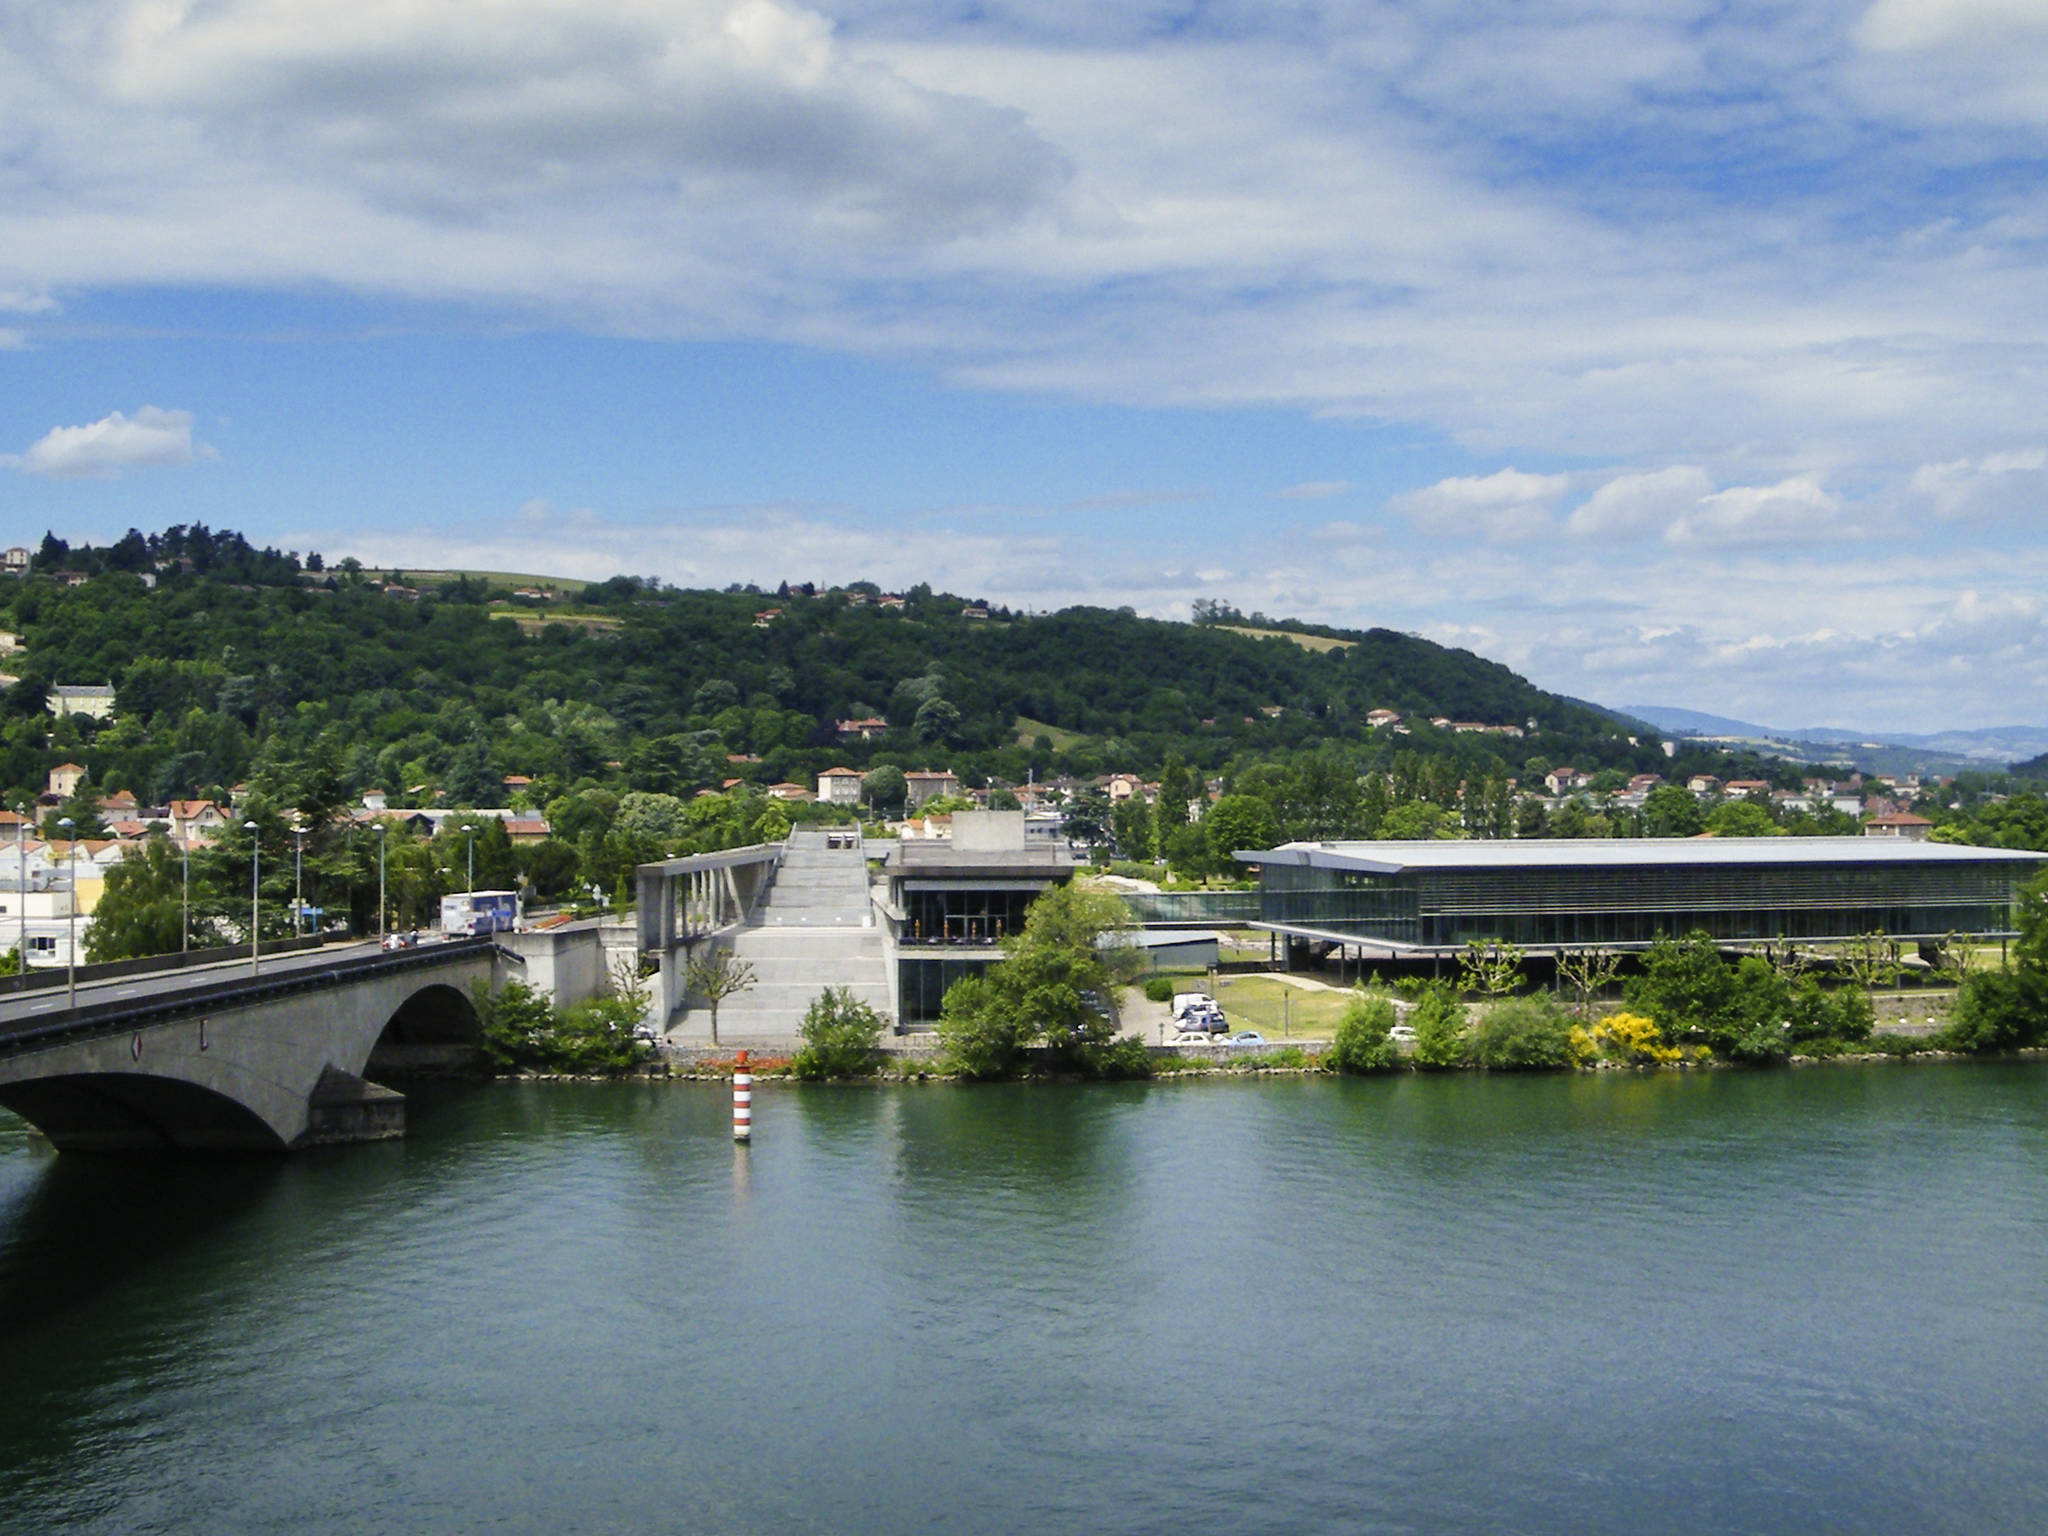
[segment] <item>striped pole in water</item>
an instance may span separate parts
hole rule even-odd
[[[736,1142],[750,1142],[751,1134],[753,1077],[748,1068],[748,1051],[740,1050],[736,1054],[733,1078],[733,1136]]]

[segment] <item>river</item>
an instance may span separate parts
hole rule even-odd
[[[1106,1087],[765,1087],[751,1149],[729,1143],[727,1098],[713,1084],[477,1085],[418,1093],[408,1140],[265,1161],[147,1162],[60,1156],[0,1115],[0,1532],[364,1533],[1449,1532],[2037,1532],[2048,1522],[2048,1073],[2036,1066],[1916,1065],[1745,1073],[1221,1081]]]

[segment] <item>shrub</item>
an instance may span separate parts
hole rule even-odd
[[[1445,982],[1430,982],[1421,987],[1409,1021],[1416,1035],[1412,1058],[1417,1067],[1426,1070],[1446,1070],[1462,1065],[1466,1057],[1466,1013],[1454,987]]]
[[[585,1073],[616,1073],[631,1070],[645,1058],[647,1047],[632,1034],[644,1015],[645,997],[636,992],[600,997],[558,1012],[545,995],[516,980],[493,994],[480,986],[471,990],[481,1022],[482,1045],[487,1058],[498,1068]]]
[[[1336,1027],[1332,1045],[1325,1058],[1326,1065],[1340,1073],[1361,1074],[1393,1070],[1400,1062],[1399,1050],[1390,1033],[1397,1019],[1392,1001],[1384,997],[1360,993],[1351,1001]]]
[[[1586,1039],[1597,1053],[1609,1059],[1639,1065],[1671,1063],[1680,1059],[1682,1052],[1666,1043],[1656,1023],[1647,1017],[1627,1012],[1619,1012],[1599,1020]]]
[[[808,1080],[868,1075],[874,1071],[883,1022],[871,1006],[853,996],[848,988],[827,988],[810,1004],[799,1030],[805,1045],[791,1059],[791,1070],[797,1077]]]
[[[1090,1077],[1102,1080],[1127,1080],[1151,1077],[1153,1070],[1152,1058],[1143,1041],[1132,1035],[1104,1042],[1086,1044],[1081,1048],[1080,1059],[1083,1071]]]
[[[2038,1044],[2048,1023],[2048,983],[2029,970],[1985,972],[1967,977],[1959,986],[1949,1025],[1941,1034],[1941,1042],[1949,1049],[1980,1054]]]
[[[1143,983],[1143,994],[1149,1000],[1156,1003],[1169,1003],[1174,995],[1175,984],[1171,978],[1164,976],[1151,976]]]
[[[1493,1070],[1555,1070],[1573,1065],[1569,1017],[1553,998],[1541,995],[1501,1000],[1485,1010],[1472,1036],[1472,1054],[1478,1065]]]

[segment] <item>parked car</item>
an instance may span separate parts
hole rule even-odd
[[[1175,1046],[1207,1046],[1217,1043],[1211,1034],[1199,1031],[1185,1030],[1173,1036],[1168,1043]]]
[[[1226,1036],[1222,1043],[1230,1045],[1263,1045],[1268,1043],[1262,1034],[1254,1030],[1242,1030]]]
[[[1181,1030],[1215,1034],[1227,1032],[1228,1026],[1222,1010],[1212,1004],[1208,1008],[1190,1011],[1178,1021]]]
[[[1404,1024],[1395,1024],[1389,1030],[1389,1038],[1397,1042],[1412,1043],[1416,1038],[1416,1032],[1412,1027]]]
[[[1177,994],[1173,995],[1170,1017],[1177,1022],[1191,1013],[1204,1010],[1217,1010],[1218,1006],[1213,998],[1206,994],[1198,992]]]

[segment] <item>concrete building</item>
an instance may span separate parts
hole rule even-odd
[[[115,710],[117,691],[110,685],[60,685],[52,686],[46,698],[46,709],[59,718],[74,714],[103,719],[111,718]]]
[[[817,776],[816,796],[819,802],[834,805],[853,805],[858,803],[865,775],[851,768],[835,766],[822,771]]]
[[[954,815],[950,841],[900,842],[891,850],[883,871],[885,893],[879,904],[886,920],[898,1019],[911,1027],[937,1018],[946,988],[1004,958],[1006,941],[1021,931],[1028,906],[1042,891],[1071,879],[1074,864],[1065,846],[1029,845],[1023,812],[964,812]]]
[[[1297,843],[1235,856],[1260,870],[1260,927],[1305,943],[1334,943],[1390,952],[1446,952],[1495,937],[1536,950],[1597,947],[1640,948],[1658,939],[1702,931],[1721,943],[1847,939],[1877,931],[1901,938],[1937,940],[1954,931],[1992,937],[2011,934],[2014,890],[2041,866],[2048,854],[1919,842],[1890,837],[1764,838]]]
[[[923,770],[907,772],[904,776],[907,788],[908,803],[913,809],[932,799],[959,796],[961,787],[958,778],[951,770]]]
[[[1871,838],[1887,838],[1915,842],[1926,841],[1935,826],[1931,820],[1906,812],[1896,812],[1874,817],[1864,826],[1864,836]]]

